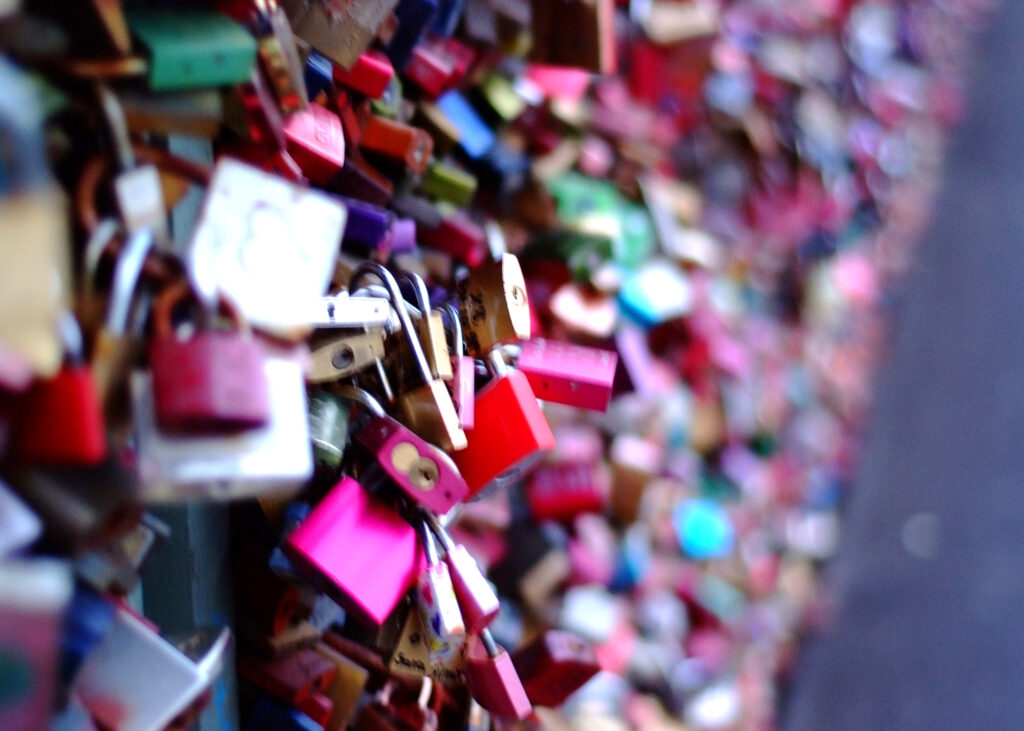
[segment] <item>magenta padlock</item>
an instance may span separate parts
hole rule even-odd
[[[499,717],[520,720],[527,718],[532,713],[532,707],[523,685],[508,653],[495,642],[489,631],[485,629],[478,636],[479,642],[471,642],[467,649],[467,657],[464,672],[471,695],[482,707]]]
[[[456,543],[433,515],[424,515],[427,524],[441,543],[445,554],[444,560],[448,566],[453,586],[467,631],[471,634],[478,634],[492,623],[500,610],[500,602],[494,590],[484,575],[475,559],[463,545]]]
[[[442,307],[446,316],[445,329],[451,345],[453,378],[447,384],[457,411],[461,427],[465,430],[473,429],[475,422],[475,360],[470,356],[466,355],[461,323],[458,312],[454,305],[448,304]]]
[[[448,565],[439,561],[436,544],[430,530],[424,522],[419,527],[421,539],[427,562],[426,570],[418,579],[415,598],[425,636],[426,645],[431,658],[436,662],[447,662],[453,659],[465,641],[466,629],[453,586]]]
[[[425,567],[424,555],[414,528],[387,504],[371,495],[353,478],[345,476],[317,505],[303,523],[289,535],[283,545],[283,550],[299,572],[322,588],[351,614],[368,625],[379,627],[421,575]]]
[[[469,488],[447,454],[420,437],[386,413],[381,405],[367,392],[352,386],[340,386],[332,392],[339,397],[358,402],[371,413],[368,424],[353,433],[353,438],[373,453],[379,465],[391,480],[412,500],[438,514],[443,514],[467,497]]]
[[[242,332],[245,328],[240,313],[234,305],[222,296],[220,303],[235,324],[233,331],[202,329],[183,339],[176,336],[172,320],[174,308],[194,295],[188,283],[183,282],[167,289],[155,302],[153,308],[154,336],[149,347],[149,355],[156,422],[161,430],[170,434],[222,434],[265,426],[270,420],[269,391],[264,368],[262,351],[256,341]]]
[[[617,363],[617,354],[611,351],[565,342],[535,338],[523,342],[517,363],[518,369],[524,373],[538,398],[545,400],[596,411],[606,411],[611,398]]]

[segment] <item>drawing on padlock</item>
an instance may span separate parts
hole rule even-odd
[[[379,466],[387,476],[406,496],[434,513],[443,514],[465,498],[469,489],[448,455],[437,447],[429,443],[387,414],[378,401],[361,389],[351,386],[339,386],[332,392],[340,397],[359,403],[369,414],[369,421],[352,433],[353,438],[373,454]]]
[[[400,418],[410,429],[446,451],[462,450],[466,445],[466,435],[460,426],[455,407],[443,381],[433,377],[410,316],[405,306],[398,284],[391,273],[381,265],[371,262],[364,262],[354,269],[349,285],[350,293],[354,293],[363,279],[373,274],[383,282],[389,294],[392,305],[396,310],[403,334],[412,356],[416,386],[396,395]]]
[[[461,320],[467,349],[472,356],[481,357],[497,346],[530,338],[531,333],[530,312],[524,277],[517,256],[505,252],[499,260],[489,261],[470,271],[456,286]]]
[[[489,630],[484,629],[468,647],[464,672],[468,686],[473,697],[482,707],[499,717],[523,720],[532,713],[532,706],[516,670],[508,653],[495,642]]]
[[[466,636],[466,630],[447,564],[440,561],[432,533],[424,520],[417,528],[426,557],[427,565],[423,574],[419,577],[415,594],[417,607],[425,634],[428,651],[433,662],[450,660],[461,648]]]
[[[471,634],[477,634],[490,625],[500,612],[500,602],[497,595],[480,568],[476,560],[464,546],[455,542],[434,515],[423,513],[422,518],[440,542],[444,552],[444,560],[448,567],[454,591],[460,607],[467,632]]]
[[[259,344],[249,333],[238,309],[225,297],[220,297],[220,305],[232,321],[233,330],[214,330],[208,324],[185,338],[177,337],[173,320],[175,308],[195,298],[188,283],[182,282],[167,289],[154,303],[153,312],[154,334],[149,347],[149,355],[156,417],[159,427],[168,434],[215,434],[235,432],[264,426],[270,419],[268,388],[263,369],[263,356]]]

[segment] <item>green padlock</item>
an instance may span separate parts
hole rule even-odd
[[[220,13],[209,9],[180,7],[172,8],[131,7],[125,10],[131,32],[148,52],[148,84],[154,90],[161,91],[203,88],[237,84],[248,80],[255,62],[257,50],[257,42],[244,27]]]
[[[435,162],[430,164],[421,181],[419,190],[426,195],[451,203],[456,206],[463,207],[468,206],[477,188],[477,181],[474,176],[458,168],[439,162]]]
[[[509,123],[521,116],[528,106],[527,102],[517,91],[512,81],[504,75],[491,71],[484,79],[478,87],[479,92],[496,115],[505,123]]]
[[[349,407],[347,402],[322,388],[311,388],[308,393],[308,420],[314,458],[317,465],[334,472],[340,468],[348,438],[349,426]]]

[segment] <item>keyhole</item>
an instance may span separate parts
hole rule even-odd
[[[355,359],[355,355],[351,346],[347,345],[342,345],[333,355],[331,360],[332,366],[340,370],[346,369],[352,366]]]

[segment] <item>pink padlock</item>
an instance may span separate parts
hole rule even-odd
[[[523,343],[517,364],[519,370],[525,374],[536,395],[540,399],[598,411],[605,411],[610,401],[618,357],[614,352],[565,342],[534,338]]]
[[[482,707],[499,717],[520,720],[527,718],[532,711],[532,706],[523,685],[508,653],[495,642],[489,631],[485,629],[480,633],[478,642],[472,642],[468,648],[464,672],[471,695]]]
[[[424,557],[415,529],[387,504],[370,495],[357,481],[346,475],[312,511],[308,517],[285,541],[283,548],[287,556],[304,576],[323,588],[350,613],[374,627],[379,627],[426,568]]]

